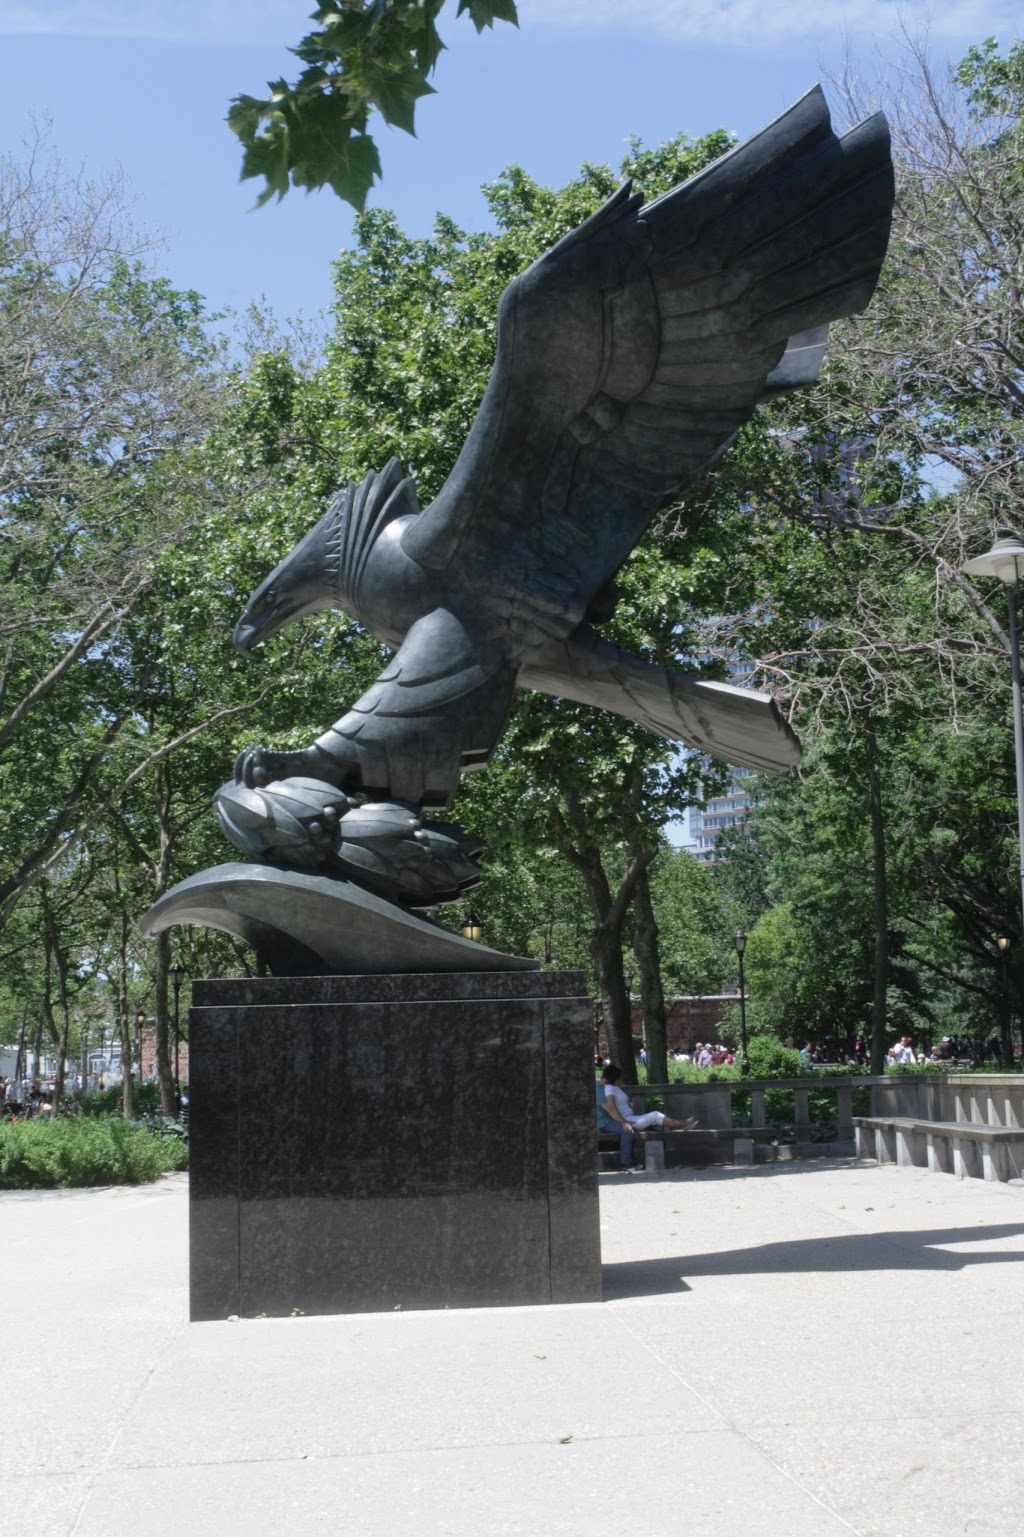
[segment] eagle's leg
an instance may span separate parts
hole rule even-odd
[[[360,788],[361,766],[358,756],[338,756],[315,743],[301,750],[275,750],[256,745],[245,748],[234,761],[234,781],[256,789],[275,781],[296,777],[318,779],[344,790]]]

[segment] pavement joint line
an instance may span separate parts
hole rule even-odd
[[[645,1339],[637,1333],[619,1311],[620,1303],[608,1303],[609,1310],[633,1338],[646,1351],[688,1391],[692,1394],[731,1431],[745,1441],[757,1455],[765,1459],[773,1469],[845,1529],[859,1537],[867,1537],[863,1530],[854,1526],[797,1478],[778,1463],[776,1459],[728,1414],[697,1389]],[[826,1215],[833,1216],[819,1203],[814,1203]]]
[[[802,1494],[845,1529],[859,1537],[869,1537],[865,1530],[855,1526],[786,1469],[740,1425],[691,1384],[645,1340],[635,1333],[623,1318],[622,1324],[638,1343],[710,1411],[723,1421],[724,1428],[738,1436],[760,1457],[764,1459],[772,1468]],[[609,1309],[616,1317],[615,1304],[609,1304]]]
[[[161,1368],[189,1324],[183,1319],[169,1335],[162,1348],[147,1366],[136,1389],[118,1420],[103,1455],[87,1475],[87,1482],[67,1537],[74,1537],[78,1533],[89,1502],[100,1478],[110,1470],[113,1454],[127,1422],[144,1395],[153,1378]]]
[[[337,1452],[280,1454],[245,1457],[234,1456],[215,1458],[208,1461],[136,1462],[113,1468],[111,1472],[123,1475],[148,1472],[172,1472],[184,1468],[225,1468],[255,1466],[284,1465],[301,1462],[326,1463],[388,1457],[433,1456],[495,1451],[515,1447],[553,1447],[561,1444],[559,1437],[546,1436],[538,1439],[528,1438],[498,1441],[466,1442],[457,1444],[390,1447],[357,1451],[346,1450]],[[713,1428],[682,1428],[660,1431],[652,1435],[649,1430],[593,1434],[572,1434],[571,1445],[612,1445],[632,1440],[647,1443],[657,1440],[675,1441],[681,1437],[720,1436],[736,1433],[730,1425]],[[9,1484],[18,1477],[28,1484],[33,1475],[15,1475],[2,1481]],[[63,1478],[76,1476],[65,1472],[44,1475]],[[75,1527],[67,1536],[74,1537]]]

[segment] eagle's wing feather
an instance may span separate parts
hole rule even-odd
[[[485,767],[503,728],[516,687],[516,667],[493,641],[469,629],[453,612],[438,607],[417,620],[374,684],[315,745],[331,759],[353,765],[355,772],[347,788],[434,808],[446,807],[461,773]]]
[[[887,126],[879,114],[840,139],[833,133],[824,97],[817,87],[766,129],[646,208],[626,185],[591,218],[511,283],[502,298],[497,359],[481,410],[452,474],[436,500],[405,533],[402,546],[418,563],[440,570],[456,560],[484,601],[525,635],[531,622],[550,635],[567,635],[579,624],[593,595],[616,570],[665,500],[695,482],[750,417],[760,397],[814,378],[828,322],[864,307],[871,297],[887,245],[893,190]]]

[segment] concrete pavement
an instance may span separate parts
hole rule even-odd
[[[954,1537],[1018,1537],[1024,1529],[1024,1189],[851,1161],[601,1177],[604,1304],[187,1324],[185,1175],[146,1188],[0,1195],[0,1277],[7,1367],[0,1411],[0,1509],[17,1537],[284,1537],[415,1532],[417,1537],[578,1537],[643,1527],[695,1537]]]

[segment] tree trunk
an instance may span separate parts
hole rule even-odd
[[[588,945],[601,992],[606,1032],[610,1053],[620,1067],[627,1082],[636,1083],[636,1065],[633,1051],[631,1012],[625,984],[622,950],[623,926],[639,877],[656,856],[657,849],[633,851],[629,857],[625,873],[614,895],[603,862],[601,848],[587,831],[585,814],[578,800],[570,792],[566,800],[568,821],[555,808],[552,815],[560,850],[581,874],[586,888],[594,921]]]
[[[874,964],[870,1059],[870,1070],[874,1075],[884,1071],[886,1049],[888,976],[889,968],[888,943],[888,895],[885,836],[877,744],[870,713],[865,713],[865,740],[867,755],[870,816],[873,858]]]
[[[18,1101],[22,1099],[22,1080],[27,1074],[26,1052],[28,1025],[28,1017],[27,1013],[23,1015],[16,1060],[15,1073]]]
[[[154,1008],[155,1060],[160,1089],[161,1109],[164,1116],[171,1117],[177,1114],[177,1097],[171,1053],[168,989],[172,961],[170,932],[164,929],[157,937]],[[155,900],[163,895],[168,887],[174,840],[171,812],[173,793],[170,764],[164,763],[158,766],[155,783],[158,821],[160,833],[159,850],[154,873]]]
[[[604,921],[597,920],[588,946],[597,974],[602,997],[602,1011],[610,1057],[622,1068],[624,1080],[636,1083],[636,1065],[633,1047],[630,1007],[625,982],[621,948],[621,932],[617,935],[605,917]]]
[[[122,911],[119,950],[119,967],[117,1012],[121,1050],[122,1090],[122,1113],[125,1120],[134,1120],[134,1075],[132,1057],[131,1018],[127,993],[129,934],[129,920],[127,912]]]
[[[131,825],[115,808],[110,816],[141,867],[147,870],[152,882],[152,901],[157,901],[168,889],[176,833],[173,820],[174,786],[171,764],[165,760],[156,765],[153,777],[155,818],[159,832],[158,852],[155,859],[137,836]],[[172,960],[170,932],[164,930],[155,938],[155,969],[152,1014],[154,1029],[154,1058],[160,1090],[162,1114],[173,1117],[177,1112],[177,1100],[171,1053],[171,1018],[169,1000],[170,970]]]
[[[67,966],[45,882],[42,888],[42,909],[44,914],[47,976],[46,980],[47,1008],[52,1016],[51,987],[51,966],[56,972],[58,997],[61,1017],[61,1023],[56,1043],[57,1059],[53,1101],[55,1110],[64,1098],[65,1090],[65,1063],[67,1054],[70,1025],[70,1011],[67,984]]]
[[[34,1040],[33,1067],[31,1078],[36,1079],[41,1078],[41,1062],[44,1021],[43,1013],[40,1013],[37,1023]]]
[[[171,940],[169,931],[165,930],[156,936],[155,947],[154,1049],[156,1070],[159,1083],[162,1115],[172,1117],[177,1113],[176,1092],[172,1053],[172,1004],[169,997],[171,956]]]
[[[652,905],[648,869],[645,865],[638,878],[633,898],[634,934],[634,950],[638,965],[644,1024],[644,1035],[647,1054],[647,1080],[652,1083],[668,1082],[666,1010],[660,972],[659,934]]]

